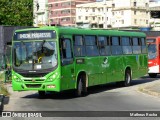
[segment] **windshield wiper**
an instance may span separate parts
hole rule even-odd
[[[43,40],[43,42],[41,47],[41,51],[43,54],[44,50],[44,47],[43,47],[46,41],[47,40]]]

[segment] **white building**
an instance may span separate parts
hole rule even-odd
[[[33,0],[34,10],[33,9],[34,13],[33,11],[34,17],[34,25],[32,25],[36,27],[39,26],[44,26],[49,24],[48,15],[48,5],[47,7],[48,0]]]
[[[150,22],[149,20],[151,26],[153,29],[154,30],[160,30],[160,18],[150,18]],[[160,0],[152,0],[152,2],[150,2],[149,7],[150,7],[150,11],[160,11]]]
[[[106,28],[110,27],[111,21],[110,22],[111,18],[110,20],[111,14],[111,9],[112,1],[107,1],[103,2],[97,2],[82,4],[77,5],[76,8],[76,21],[77,25],[83,27],[100,28]]]
[[[123,0],[123,2],[119,0],[113,0],[112,9],[112,27],[115,28],[134,28],[149,27],[149,21],[150,17],[149,8],[149,0]]]
[[[149,0],[123,0],[123,2],[120,0],[113,0],[105,1],[105,0],[102,2],[98,2],[85,4],[77,5],[77,9],[76,12],[77,16],[76,17],[76,21],[77,25],[87,25],[87,28],[90,24],[90,27],[101,27],[106,29],[107,28],[126,28],[124,29],[133,28],[148,27],[150,26],[149,21],[150,17],[149,8]]]

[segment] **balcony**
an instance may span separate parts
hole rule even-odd
[[[152,11],[160,11],[160,6],[156,7],[150,7],[149,10]]]
[[[92,24],[97,24],[97,20],[93,20],[89,22]]]
[[[83,20],[79,19],[78,20],[77,18],[76,23],[83,23]]]
[[[90,20],[83,20],[83,23],[90,23]]]
[[[36,14],[45,14],[45,9],[41,9],[37,11]]]
[[[104,24],[104,21],[103,20],[99,20],[98,23],[99,24]]]
[[[126,10],[131,10],[129,9],[136,10],[142,10],[149,11],[149,7],[145,7],[141,6],[143,7],[139,6],[133,7],[129,6],[127,7],[120,7],[112,8],[113,11]]]

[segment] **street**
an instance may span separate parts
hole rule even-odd
[[[158,80],[160,77],[153,79],[147,77],[147,76],[142,78],[135,80],[132,81],[132,86],[128,87],[117,87],[116,83],[109,84],[102,86],[98,86],[89,88],[89,93],[87,96],[83,97],[76,98],[71,92],[59,93],[48,93],[44,99],[39,99],[37,91],[33,91],[13,92],[10,84],[9,89],[9,90],[11,94],[9,98],[5,100],[6,103],[4,107],[4,111],[159,111],[160,109],[160,99],[140,92],[138,91],[138,87],[144,84],[148,84],[151,82]]]
[[[158,78],[153,79],[146,77],[138,79],[132,81],[132,85],[129,87],[117,87],[115,83],[108,84],[103,86],[98,86],[89,88],[89,93],[87,96],[83,97],[76,98],[71,92],[59,93],[48,93],[44,99],[40,99],[37,92],[35,91],[25,91],[21,92],[13,91],[10,84],[9,90],[11,94],[10,98],[9,99],[8,104],[5,105],[4,110],[5,111],[117,111],[128,110],[132,111],[137,110],[144,111],[142,110],[156,111],[160,110],[160,99],[145,94],[138,91],[138,86],[160,79]]]

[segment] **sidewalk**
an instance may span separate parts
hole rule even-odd
[[[138,89],[139,91],[153,96],[160,97],[160,80],[157,80],[147,83],[144,84],[139,86]]]

